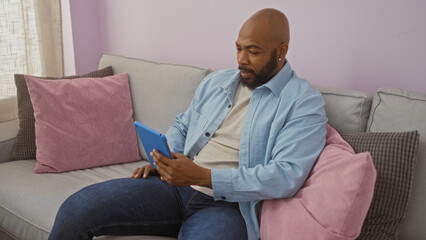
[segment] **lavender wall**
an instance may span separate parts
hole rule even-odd
[[[256,0],[210,1],[188,0],[143,0],[99,0],[95,1],[73,0],[71,4],[74,43],[77,74],[96,67],[101,51],[157,61],[187,64],[209,67],[214,70],[236,67],[234,43],[241,25],[247,18],[257,10],[266,7],[274,7],[286,13],[290,21],[291,29],[291,40],[288,58],[298,74],[314,84],[361,90],[373,93],[381,86],[399,87],[418,92],[426,93],[426,8],[426,0],[368,0],[352,1],[330,0],[315,1],[279,0],[260,1]]]
[[[77,74],[87,73],[97,68],[97,64],[101,55],[102,50],[101,46],[100,27],[99,10],[98,1],[76,0],[69,0],[69,4],[71,15],[71,19],[73,42],[75,65],[75,70]]]

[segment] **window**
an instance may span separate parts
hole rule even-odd
[[[34,0],[0,0],[0,7],[0,98],[16,95],[16,91],[13,76],[16,73],[28,74],[40,76],[57,76],[62,75],[63,69],[62,51],[60,1]]]
[[[62,31],[61,22],[61,9],[59,0],[0,0],[0,122],[6,122],[17,118],[17,106],[16,91],[14,81],[14,74],[17,73],[34,75],[39,76],[50,76],[54,77],[63,75]]]

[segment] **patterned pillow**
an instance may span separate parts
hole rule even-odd
[[[36,159],[35,127],[34,111],[33,108],[25,79],[25,75],[21,74],[15,74],[15,83],[17,90],[18,109],[19,125],[19,130],[17,135],[17,139],[13,150],[11,160],[19,160]],[[55,80],[68,79],[90,77],[102,77],[109,76],[113,75],[113,70],[111,66],[109,66],[102,69],[98,70],[82,75],[72,76],[68,76],[60,78],[43,78],[46,79]]]
[[[363,225],[360,236],[356,239],[370,239],[374,240],[397,239],[398,232],[404,220],[408,207],[408,202],[413,180],[413,173],[416,162],[416,154],[419,141],[419,135],[418,131],[401,132],[377,132],[373,133],[338,131],[341,135],[352,147],[356,153],[370,151],[377,173],[376,184],[372,202]]]

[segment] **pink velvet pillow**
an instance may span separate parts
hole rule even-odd
[[[136,133],[133,123],[133,113],[127,73],[100,78],[86,78],[52,81],[29,76],[25,76],[34,110],[36,141],[37,150],[36,155],[37,161],[34,172],[38,173],[47,172],[61,172],[119,163],[130,162],[140,160]]]
[[[349,144],[343,140],[336,130],[327,125],[327,140],[326,145],[318,159],[309,177],[302,188],[294,197],[287,199],[265,200],[261,212],[261,219],[260,232],[262,240],[290,239],[295,240],[320,239],[355,239],[360,233],[363,222],[372,200],[376,176],[376,171],[370,153],[363,153],[355,154]]]

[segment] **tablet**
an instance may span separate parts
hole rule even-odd
[[[138,134],[147,155],[149,161],[151,165],[155,168],[153,160],[149,153],[156,149],[161,153],[169,158],[171,158],[171,156],[169,148],[167,142],[166,136],[155,130],[150,128],[147,126],[137,121],[134,122]]]

